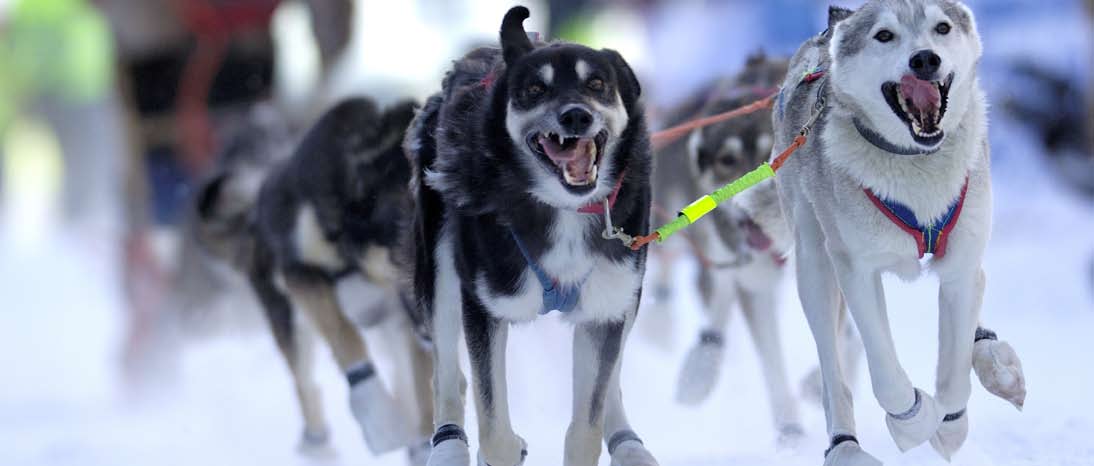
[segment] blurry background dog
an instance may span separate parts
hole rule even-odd
[[[292,158],[279,162],[236,160],[203,186],[196,197],[196,219],[192,234],[201,248],[243,276],[261,303],[278,346],[292,374],[305,425],[301,446],[307,450],[324,449],[329,437],[312,372],[311,352],[305,321],[318,330],[331,349],[350,386],[350,406],[374,454],[410,445],[418,428],[420,438],[428,437],[432,409],[428,397],[429,358],[413,332],[407,316],[407,294],[393,253],[409,210],[409,163],[400,146],[413,113],[413,103],[400,103],[382,111],[368,98],[352,98],[336,105],[306,134]],[[397,367],[406,372],[396,378],[397,392],[413,398],[395,401],[382,384],[357,327],[371,327],[385,321],[391,322],[384,344],[397,356]],[[423,443],[418,442],[410,454],[415,465],[424,461]],[[418,426],[406,412],[418,411]]]

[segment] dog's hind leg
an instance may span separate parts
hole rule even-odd
[[[412,380],[418,418],[418,427],[417,434],[422,440],[415,444],[411,445],[408,453],[411,466],[425,466],[429,457],[431,446],[430,437],[433,432],[433,418],[434,414],[431,385],[431,375],[434,369],[433,364],[433,358],[425,343],[419,341],[411,325],[407,325],[408,349],[410,355]]]
[[[733,306],[737,299],[736,288],[730,285],[732,281],[731,273],[719,273],[706,268],[699,270],[698,287],[702,296],[707,323],[701,331],[697,342],[687,354],[678,380],[676,398],[678,402],[688,405],[696,405],[706,400],[712,392],[720,375],[725,352],[725,336]]]
[[[263,308],[278,348],[290,371],[304,422],[304,428],[298,449],[304,453],[320,453],[328,449],[329,437],[328,427],[322,409],[319,390],[313,379],[312,340],[295,315],[288,299],[272,284],[268,271],[251,273],[250,280],[253,289]]]
[[[804,436],[804,430],[801,426],[797,401],[792,393],[789,385],[778,325],[778,319],[773,290],[754,291],[739,289],[740,300],[743,313],[753,339],[761,364],[771,404],[775,425],[778,431],[778,449],[794,448]]]
[[[508,331],[508,323],[491,316],[477,299],[465,293],[463,299],[465,336],[471,362],[478,418],[480,442],[479,464],[494,466],[516,466],[523,463],[528,450],[524,440],[514,433],[509,415],[506,374],[506,351]]]
[[[823,235],[814,213],[807,211],[795,216],[796,238],[795,245],[797,285],[800,300],[816,344],[823,384],[823,403],[827,421],[827,431],[831,444],[825,455],[825,466],[881,466],[880,462],[862,450],[856,438],[852,396],[844,380],[838,341],[840,306],[841,298],[833,267],[827,254]]]
[[[612,466],[658,466],[658,462],[645,447],[642,441],[630,425],[623,405],[620,384],[620,372],[622,353],[635,318],[635,313],[631,313],[620,329],[622,333],[618,338],[617,360],[614,364],[614,369],[604,389],[604,406],[603,439],[607,447]],[[601,343],[600,355],[597,359],[601,368],[611,358],[615,327],[604,329],[608,338]],[[582,408],[575,401],[575,410]],[[575,377],[577,372],[575,359]]]
[[[330,347],[340,368],[344,371],[350,386],[350,404],[352,413],[361,427],[368,448],[376,455],[409,445],[411,436],[406,416],[383,385],[369,356],[359,331],[344,313],[337,300],[332,282],[323,274],[313,270],[296,268],[285,273],[285,280],[291,298],[296,307],[305,311]]]
[[[840,285],[863,342],[874,394],[882,408],[888,413],[886,420],[891,436],[901,451],[906,451],[929,440],[941,425],[945,413],[932,397],[914,386],[899,362],[890,329],[880,272],[853,262],[849,254],[838,250],[833,261]]]
[[[946,416],[942,424],[931,440],[932,447],[948,462],[967,438],[968,428],[967,404],[971,393],[971,376],[974,340],[985,283],[984,273],[980,270],[969,273],[960,272],[951,277],[941,277],[939,295],[939,347],[936,383],[936,399]]]

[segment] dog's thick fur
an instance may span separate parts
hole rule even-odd
[[[406,102],[381,112],[369,98],[345,100],[326,113],[306,135],[292,157],[268,170],[258,190],[247,189],[255,175],[247,170],[226,171],[212,178],[198,193],[196,210],[200,220],[196,235],[203,248],[245,276],[263,308],[277,344],[292,373],[305,424],[302,447],[322,447],[328,440],[327,425],[312,377],[308,338],[301,338],[297,324],[301,310],[324,338],[350,383],[351,409],[363,428],[368,446],[377,453],[404,446],[411,441],[403,412],[383,390],[360,333],[336,293],[336,286],[361,276],[380,297],[380,309],[368,309],[371,315],[356,318],[366,324],[386,319],[401,322],[389,337],[400,342],[394,352],[410,359],[399,368],[409,367],[415,387],[427,387],[430,362],[428,354],[413,335],[408,318],[409,293],[400,299],[399,273],[393,255],[410,210],[410,165],[400,145],[414,113],[414,103]],[[431,408],[428,388],[417,389],[422,439],[430,434]],[[257,197],[244,194],[255,190]]]
[[[851,399],[840,365],[837,332],[841,298],[845,299],[864,343],[875,396],[886,413],[890,432],[902,451],[927,441],[947,459],[964,443],[968,426],[967,408],[974,357],[974,343],[985,280],[981,264],[990,229],[991,191],[986,105],[976,77],[981,45],[971,10],[951,0],[872,0],[856,11],[831,8],[828,31],[804,44],[792,60],[774,121],[776,152],[789,145],[812,114],[817,98],[825,99],[827,108],[816,122],[808,142],[779,170],[775,184],[785,217],[793,230],[799,296],[817,344],[824,384],[824,401],[833,448],[826,455],[826,465],[872,465],[880,463],[861,449],[856,441]],[[880,274],[890,272],[906,279],[916,278],[926,269],[940,277],[940,342],[937,384],[933,398],[915,387],[897,360],[886,313]],[[937,70],[919,71],[918,79],[940,81],[953,74],[940,125],[942,137],[914,138],[909,127],[886,102],[882,90],[885,82],[897,82],[915,71],[915,55],[928,50],[937,55]],[[967,179],[967,192],[962,212],[950,235],[946,255],[921,262],[914,239],[893,224],[866,196],[865,189],[908,206],[919,219],[938,219],[959,196]],[[801,76],[818,67],[828,73],[822,81],[800,86]],[[1020,406],[1025,387],[1010,386],[1005,396]]]
[[[604,217],[576,212],[581,206],[606,200],[623,177],[611,214],[614,224],[631,233],[647,230],[650,198],[648,138],[637,79],[619,53],[563,43],[532,44],[521,25],[529,10],[518,6],[507,13],[501,28],[501,49],[478,49],[459,60],[444,81],[442,92],[431,98],[410,129],[405,147],[415,163],[415,288],[420,309],[430,326],[435,349],[435,435],[431,466],[465,466],[470,460],[463,431],[465,378],[460,370],[457,343],[463,329],[471,358],[480,437],[479,461],[494,466],[513,466],[523,463],[526,444],[513,430],[509,419],[505,364],[506,335],[510,323],[532,321],[544,305],[544,288],[528,263],[533,260],[561,286],[581,284],[579,303],[565,318],[574,324],[574,413],[566,439],[565,466],[596,465],[604,438],[615,465],[656,465],[628,425],[620,396],[618,371],[624,343],[637,312],[646,255],[602,238]],[[535,148],[547,132],[596,141],[598,166],[575,185],[552,160]],[[576,108],[587,120],[580,128],[568,127],[565,115]],[[517,238],[526,246],[528,260],[519,250]]]

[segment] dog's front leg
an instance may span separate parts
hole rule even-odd
[[[625,323],[621,321],[606,323],[589,323],[578,325],[575,329],[573,343],[573,410],[571,423],[566,434],[564,466],[596,466],[601,452],[601,441],[604,431],[606,392],[612,388],[612,379],[617,376],[617,365],[622,347],[622,341]]]
[[[971,392],[971,375],[974,339],[986,280],[981,269],[951,277],[943,276],[940,282],[939,297],[939,348],[936,384],[936,399],[946,416],[940,428],[931,440],[932,447],[948,461],[963,444],[968,434],[968,420],[966,408]]]
[[[805,434],[800,422],[797,402],[790,389],[780,336],[774,294],[774,290],[755,291],[739,289],[742,310],[760,359],[767,390],[770,397],[773,416],[778,433],[777,448],[784,449],[795,447]]]
[[[642,441],[629,424],[622,400],[622,393],[620,387],[620,374],[622,363],[622,352],[636,317],[636,311],[628,314],[622,330],[622,335],[620,339],[619,358],[615,365],[615,370],[609,380],[609,385],[605,390],[604,441],[611,456],[611,466],[658,466],[658,462],[645,447]]]
[[[471,362],[479,427],[480,447],[478,461],[480,465],[499,466],[516,466],[522,464],[527,453],[525,441],[513,432],[508,409],[506,371],[506,352],[508,324],[490,315],[476,297],[464,292],[464,326],[466,341]]]
[[[737,288],[733,286],[733,271],[718,271],[704,268],[699,271],[698,287],[703,299],[703,307],[707,321],[700,333],[698,340],[686,356],[677,384],[676,400],[685,405],[698,405],[707,399],[713,391],[719,378],[725,353],[725,336],[733,307],[738,300]]]
[[[433,422],[435,430],[428,466],[470,466],[470,456],[467,436],[463,428],[465,421],[464,403],[467,383],[460,366],[459,340],[462,328],[463,300],[450,241],[446,239],[435,249],[436,269],[433,277],[435,293],[431,301],[433,305],[431,326],[433,343]]]
[[[899,362],[889,326],[880,272],[862,264],[854,263],[848,254],[837,251],[833,261],[842,290],[863,342],[875,397],[883,409],[888,413],[886,420],[891,436],[902,451],[906,451],[929,440],[937,430],[945,414],[931,397],[913,385]]]

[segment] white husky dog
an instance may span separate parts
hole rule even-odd
[[[817,345],[831,447],[826,453],[825,465],[876,465],[880,463],[861,449],[855,437],[852,402],[840,362],[837,332],[841,303],[846,302],[864,343],[874,394],[887,415],[887,425],[896,444],[904,451],[928,441],[947,459],[965,442],[968,426],[966,411],[973,365],[987,389],[1020,407],[1026,394],[1020,364],[1011,348],[977,325],[985,283],[981,263],[991,224],[991,189],[985,100],[976,73],[982,47],[971,10],[950,0],[870,0],[857,11],[831,8],[828,31],[804,44],[792,60],[788,76],[774,110],[775,151],[788,147],[804,126],[811,128],[810,139],[777,174],[775,186],[794,239],[799,295]],[[937,384],[934,397],[914,386],[897,359],[886,312],[881,274],[888,271],[910,281],[926,269],[939,275],[940,339]]]

